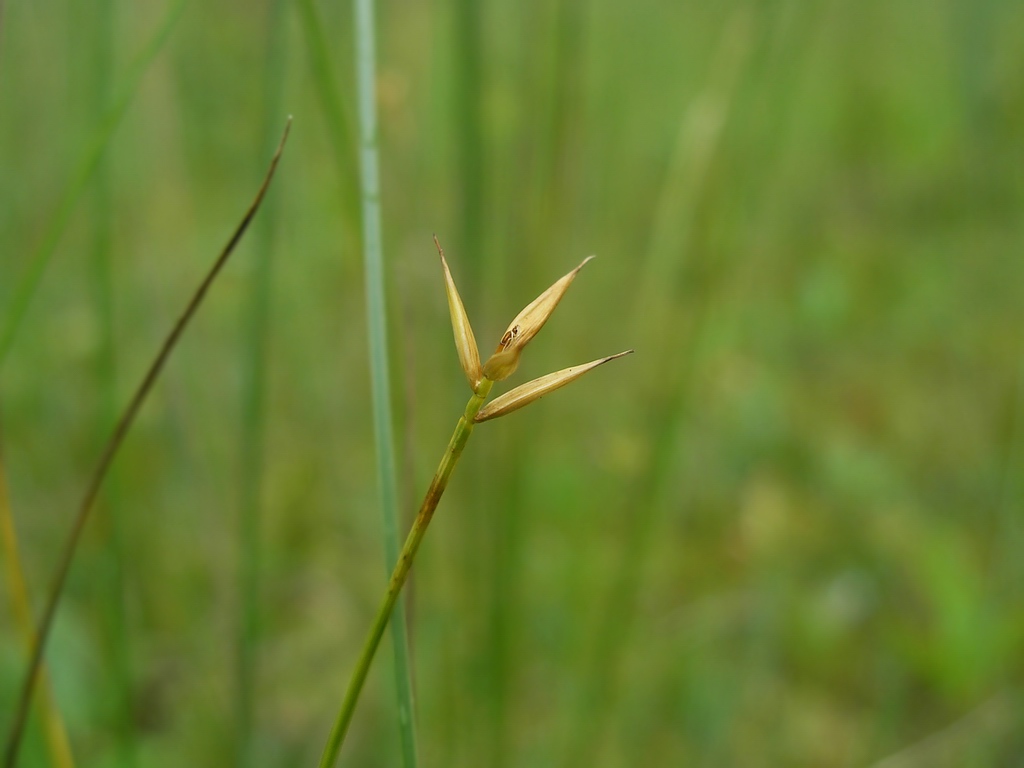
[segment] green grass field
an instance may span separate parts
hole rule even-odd
[[[420,764],[426,768],[617,766],[1023,766],[1024,750],[1024,4],[1010,0],[870,0],[378,2],[377,52],[384,251],[398,477],[404,535],[469,394],[454,347],[433,233],[439,235],[485,356],[519,308],[589,254],[596,254],[503,388],[629,347],[637,352],[519,412],[478,426],[422,546],[408,594]],[[121,451],[78,551],[46,659],[77,767],[292,766],[316,764],[387,578],[377,489],[359,211],[354,23],[351,2],[35,2],[0,1],[0,334],[0,451],[32,605],[38,616],[77,504],[112,427],[189,296],[249,205],[289,114],[292,134],[264,208],[178,347]],[[373,667],[339,765],[402,766],[389,639]],[[27,655],[6,595],[0,602],[0,729],[5,739]],[[34,709],[20,766],[53,765]]]

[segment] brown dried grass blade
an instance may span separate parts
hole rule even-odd
[[[290,130],[291,120],[290,116],[280,142],[256,197],[230,239],[199,286],[167,337],[132,399],[123,413],[102,454],[85,493],[59,561],[54,581],[36,633],[28,667],[20,693],[5,751],[4,768],[14,768],[16,763],[32,695],[42,662],[44,650],[75,551],[93,504],[113,460],[137,414],[185,328],[197,310],[209,288],[235,249],[256,213],[271,182]]]

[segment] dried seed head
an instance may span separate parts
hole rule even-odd
[[[477,346],[470,322],[452,277],[442,249],[435,234],[434,241],[438,251],[444,271],[445,283],[455,342],[457,348],[461,366],[472,389],[476,391],[483,375]]]
[[[476,423],[499,417],[518,409],[566,385],[593,369],[605,363],[633,352],[632,349],[581,365],[572,367],[546,375],[522,385],[496,398],[480,410],[475,419]]]
[[[497,381],[508,377],[517,367],[521,351],[541,329],[551,315],[577,274],[594,256],[589,256],[574,269],[557,281],[521,311],[507,328],[494,354],[484,365],[484,374],[487,378]]]

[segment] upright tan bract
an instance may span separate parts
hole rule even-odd
[[[504,380],[517,369],[520,353],[545,324],[580,270],[595,257],[592,255],[583,260],[577,267],[557,281],[520,312],[513,320],[504,333],[495,352],[484,365],[484,375],[494,381]]]
[[[478,349],[468,316],[456,287],[439,241],[435,234],[433,238],[443,266],[446,290],[455,342],[462,368],[473,391],[477,391],[483,376]]]

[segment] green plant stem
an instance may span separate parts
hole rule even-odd
[[[360,183],[368,340],[378,487],[382,523],[386,569],[397,558],[399,547],[398,518],[398,500],[386,315],[385,274],[382,243],[380,165],[378,142],[376,90],[377,86],[375,40],[374,0],[356,0],[354,6],[356,69],[359,122]],[[404,606],[400,604],[394,612],[391,623],[395,693],[403,768],[417,768],[417,754],[411,664]]]
[[[0,369],[12,346],[23,318],[62,236],[88,183],[98,168],[104,152],[121,120],[134,99],[144,74],[163,47],[188,0],[176,0],[159,28],[143,51],[128,77],[125,85],[100,122],[81,156],[74,172],[63,192],[54,217],[41,243],[32,256],[26,271],[14,291],[0,329]]]
[[[331,45],[314,0],[300,0],[297,5],[308,52],[313,80],[327,126],[341,193],[342,203],[341,207],[342,223],[341,230],[355,250],[358,246],[359,231],[357,218],[359,204],[356,168],[357,162],[353,149],[356,145],[350,112],[342,98],[342,91],[337,82],[335,64],[331,54]]]
[[[237,531],[238,562],[237,567],[238,610],[235,643],[235,744],[234,765],[239,768],[256,764],[256,692],[262,622],[261,602],[263,551],[261,528],[267,432],[267,402],[274,288],[274,253],[278,208],[271,199],[264,208],[263,215],[255,225],[258,229],[244,339],[246,372],[241,397],[241,428],[239,434],[240,480]],[[272,0],[267,17],[263,116],[264,132],[263,141],[267,151],[272,151],[276,136],[272,127],[281,111],[283,85],[286,69],[286,26],[283,22],[286,6],[283,0]]]
[[[138,754],[133,697],[133,651],[128,630],[126,575],[125,521],[119,473],[112,471],[97,504],[102,510],[99,515],[103,545],[96,562],[89,567],[95,572],[97,594],[109,597],[100,601],[105,642],[104,661],[111,674],[115,765],[119,768],[138,768]],[[99,330],[99,343],[96,358],[96,381],[99,390],[96,438],[102,440],[118,416],[117,386],[116,291],[114,275],[113,203],[110,162],[103,157],[95,168],[91,204],[91,218],[94,226],[92,256],[93,295]],[[88,58],[90,65],[87,82],[92,94],[93,119],[100,124],[114,97],[113,84],[117,13],[113,0],[103,0],[83,9],[83,20],[91,30]]]
[[[364,645],[321,759],[319,768],[329,768],[334,765],[347,731],[371,664],[399,595],[404,585],[421,542],[451,475],[474,428],[474,418],[484,403],[494,382],[485,378],[468,403],[456,427],[427,492],[393,570],[386,593]]]
[[[482,287],[483,254],[482,239],[485,204],[485,183],[482,115],[483,13],[482,4],[476,0],[456,0],[454,16],[454,46],[455,50],[454,85],[455,123],[457,127],[458,171],[461,187],[461,240],[459,244],[461,253],[474,255],[465,261],[466,279],[461,281],[464,299],[471,304],[479,304]]]
[[[21,563],[18,541],[8,494],[2,454],[0,454],[0,551],[6,564],[4,577],[7,583],[13,619],[21,633],[26,651],[31,652],[35,631],[25,575]],[[39,682],[40,694],[36,702],[40,719],[43,724],[51,765],[55,768],[74,768],[74,762],[65,726],[54,697],[47,667],[44,663],[39,669]]]

